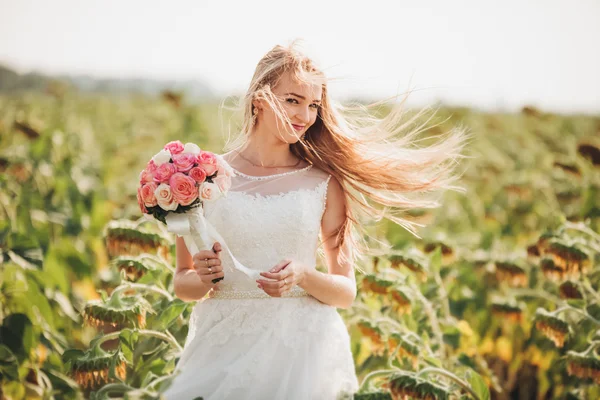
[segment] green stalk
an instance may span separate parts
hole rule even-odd
[[[427,367],[420,371],[415,375],[418,377],[424,375],[430,374],[431,373],[441,375],[453,381],[460,386],[472,396],[475,400],[480,400],[479,396],[472,390],[468,383],[464,381],[454,374],[446,370],[434,367]]]
[[[169,301],[173,301],[173,297],[166,291],[157,287],[152,286],[144,284],[134,283],[127,282],[120,285],[114,289],[112,294],[118,293],[128,289],[135,289],[148,291],[156,293],[161,295],[168,299]]]
[[[183,349],[173,337],[157,331],[152,330],[136,329],[131,329],[141,335],[155,337],[165,341],[175,347],[180,353]],[[105,341],[115,339],[119,337],[122,330],[112,332],[101,337],[97,340],[96,344],[99,345]]]
[[[579,314],[583,316],[595,324],[600,325],[600,321],[596,319],[583,310],[578,309],[572,306],[558,298],[554,296],[550,295],[546,293],[539,293],[538,291],[530,289],[511,289],[510,292],[518,295],[522,295],[540,298],[554,303],[559,308],[553,312],[555,313],[567,311],[571,311]]]
[[[361,383],[359,388],[359,392],[362,392],[366,389],[367,385],[371,379],[377,376],[382,375],[386,375],[399,372],[405,372],[409,374],[411,373],[407,372],[400,369],[394,368],[396,369],[384,370],[380,370],[374,371],[366,375]]]

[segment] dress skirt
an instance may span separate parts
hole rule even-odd
[[[166,400],[191,400],[201,397],[205,400],[268,400],[272,399],[293,400],[328,400],[351,399],[358,388],[348,332],[343,320],[334,307],[323,303],[311,296],[283,298],[254,298],[232,299],[208,298],[196,303],[190,318],[189,332],[180,358],[175,370],[176,376],[171,385],[163,395]]]

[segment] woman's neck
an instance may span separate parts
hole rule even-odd
[[[291,153],[289,143],[282,142],[272,135],[264,132],[255,131],[241,148],[237,150],[244,158],[256,166],[273,167],[293,166],[298,162],[298,158]]]

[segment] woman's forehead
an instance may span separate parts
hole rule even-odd
[[[294,93],[315,100],[320,99],[322,91],[321,85],[317,83],[301,82],[297,80],[292,78],[291,74],[285,72],[282,76],[275,88],[281,93]]]

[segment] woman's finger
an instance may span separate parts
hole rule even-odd
[[[219,254],[216,253],[210,250],[203,250],[193,255],[192,260],[197,260],[212,259],[219,258]]]
[[[276,273],[280,271],[288,265],[291,261],[291,260],[286,259],[284,260],[283,260],[273,267],[269,272],[274,273]]]

